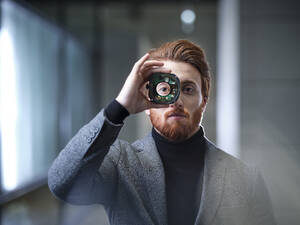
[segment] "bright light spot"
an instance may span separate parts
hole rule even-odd
[[[13,44],[10,36],[7,30],[2,29],[0,33],[0,118],[1,140],[1,155],[2,177],[2,185],[5,190],[11,190],[15,188],[17,184],[17,164],[16,145],[17,147],[16,138],[16,131],[17,109],[16,84],[15,67],[14,63],[13,48]]]
[[[195,12],[193,10],[187,9],[185,10],[181,13],[181,21],[186,24],[193,24],[195,22],[196,16]]]

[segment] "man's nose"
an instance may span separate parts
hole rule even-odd
[[[181,108],[183,108],[183,102],[181,96],[179,96],[178,100],[175,102],[169,105],[172,107]]]

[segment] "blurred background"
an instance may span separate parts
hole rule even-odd
[[[22,1],[0,0],[0,204],[0,225],[76,225],[109,224],[102,205],[74,206],[63,203],[52,196],[47,186],[47,171],[56,156],[78,129],[89,121],[116,96],[136,60],[151,48],[157,47],[164,42],[179,39],[188,39],[200,45],[205,50],[212,72],[212,90],[203,123],[206,136],[227,152],[243,160],[249,164],[258,166],[263,175],[270,193],[276,219],[279,225],[300,225],[300,137],[299,133],[300,87],[300,3],[296,0],[193,0],[187,1],[157,0],[63,1],[42,1],[34,0]],[[148,118],[142,113],[128,117],[119,137],[131,142],[145,135],[151,128]]]

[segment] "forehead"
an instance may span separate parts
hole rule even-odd
[[[188,82],[193,82],[198,85],[201,86],[201,77],[200,73],[195,67],[190,64],[183,62],[178,62],[167,60],[168,61],[163,61],[164,63],[164,67],[170,69],[172,74],[173,72],[179,79],[181,83]]]

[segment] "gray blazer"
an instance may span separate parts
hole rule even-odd
[[[49,187],[53,194],[59,198],[72,204],[103,204],[108,214],[111,225],[168,225],[167,216],[164,169],[151,134],[132,144],[116,139],[123,124],[114,124],[107,119],[102,110],[94,119],[82,128],[77,133],[60,153],[49,170],[48,181]],[[268,225],[275,224],[268,194],[261,175],[257,170],[249,167],[237,159],[217,148],[206,139],[207,147],[205,159],[203,184],[200,205],[195,225]]]

